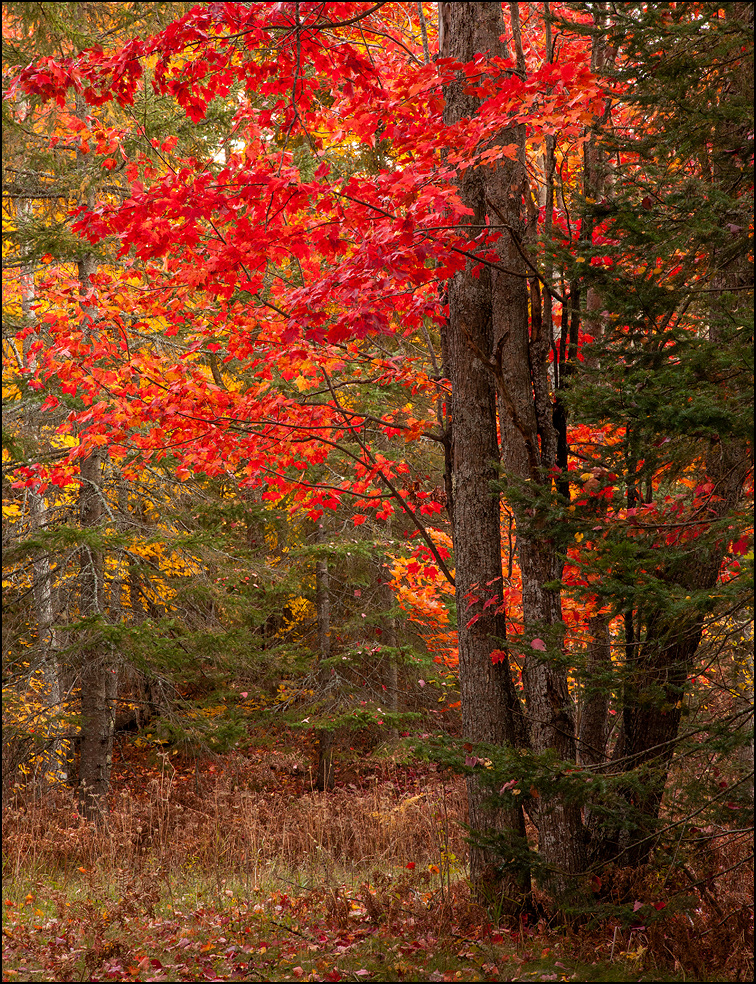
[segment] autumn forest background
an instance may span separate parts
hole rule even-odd
[[[751,980],[753,976],[753,3],[3,3],[3,980]]]

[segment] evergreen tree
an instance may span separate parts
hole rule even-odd
[[[583,455],[577,505],[588,506],[592,496],[602,496],[601,510],[583,508],[581,525],[571,529],[592,546],[591,560],[599,573],[589,587],[614,616],[623,617],[624,640],[617,640],[614,664],[620,671],[605,678],[621,721],[617,738],[599,750],[606,771],[626,778],[618,787],[624,803],[621,822],[599,809],[591,812],[592,859],[644,862],[652,851],[662,798],[701,660],[701,641],[724,618],[751,622],[752,561],[745,561],[752,491],[753,262],[753,4],[574,4],[594,16],[596,6],[604,8],[593,29],[617,56],[605,69],[616,99],[609,119],[594,135],[611,178],[599,191],[586,180],[583,222],[592,230],[592,245],[577,257],[584,287],[598,299],[584,314],[585,331],[594,339],[566,395],[572,418],[616,436]],[[734,707],[732,728],[744,723],[742,708]],[[728,555],[732,562],[722,578],[722,566]],[[588,678],[595,691],[602,681]]]

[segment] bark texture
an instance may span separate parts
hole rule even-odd
[[[562,651],[564,630],[559,592],[544,587],[561,579],[561,563],[548,533],[547,517],[530,491],[552,494],[550,469],[557,463],[557,442],[547,358],[551,343],[542,320],[539,287],[529,284],[529,272],[523,256],[528,230],[529,187],[525,162],[525,127],[519,124],[491,136],[492,142],[517,146],[517,155],[491,168],[477,168],[460,181],[461,199],[475,213],[470,224],[496,226],[504,231],[494,245],[499,260],[474,277],[470,270],[456,276],[450,287],[450,313],[445,352],[452,384],[455,561],[460,632],[460,666],[465,734],[481,739],[529,745],[535,753],[556,753],[559,759],[574,763],[576,754],[574,713]],[[522,576],[525,636],[547,638],[547,654],[527,654],[523,673],[528,725],[525,729],[507,665],[490,666],[491,639],[504,639],[503,619],[494,614],[484,615],[468,629],[464,622],[478,611],[467,608],[466,597],[473,588],[490,592],[502,574],[498,497],[491,494],[492,483],[498,478],[499,461],[503,467],[516,520],[518,554]],[[511,36],[517,74],[525,73],[518,3],[508,3],[509,23],[505,24],[500,3],[443,4],[445,53],[466,62],[481,52],[512,56],[499,38]],[[585,868],[585,839],[580,808],[558,797],[538,799],[539,851],[557,890],[566,890],[571,878]],[[450,123],[475,115],[478,106],[458,82],[448,88],[445,119]],[[474,787],[470,795],[473,823],[480,823]],[[496,423],[498,413],[501,448],[499,453]]]
[[[464,737],[471,743],[522,745],[525,739],[521,711],[507,660],[494,663],[491,653],[505,644],[506,618],[496,610],[501,604],[502,576],[499,497],[493,486],[498,478],[499,457],[496,386],[491,367],[498,342],[494,329],[495,292],[502,292],[501,304],[520,287],[484,268],[475,276],[470,262],[466,270],[454,277],[449,287],[449,317],[443,340],[445,367],[452,389],[451,464],[456,594],[459,623],[459,657]],[[501,3],[443,3],[440,14],[444,26],[442,55],[469,62],[478,53],[506,54],[499,39],[504,30]],[[473,846],[471,853],[471,876],[480,895],[503,898],[510,915],[522,906],[530,882],[527,874],[504,874],[499,868],[500,857],[492,850]],[[486,201],[491,197],[506,204],[511,168],[480,168],[467,172],[459,183],[462,202],[474,211],[469,223],[482,227],[490,211]],[[521,809],[491,809],[485,802],[489,794],[475,775],[468,782],[470,824],[479,834],[518,838],[524,836],[524,820]],[[446,91],[445,123],[451,124],[476,114],[478,103],[457,80]],[[527,332],[527,303],[512,312],[512,319],[524,316]],[[511,142],[512,133],[495,134],[502,143]],[[493,593],[499,605],[482,606]],[[473,593],[482,599],[473,606],[469,600]]]

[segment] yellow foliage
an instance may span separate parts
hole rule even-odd
[[[54,701],[51,681],[42,669],[36,669],[14,684],[3,687],[2,692],[4,741],[9,742],[16,741],[33,749],[17,767],[23,776],[41,775],[47,783],[53,784],[65,780],[65,759],[70,752],[70,742],[61,740],[54,756],[49,755],[50,741],[57,734],[67,734],[78,733],[79,727],[72,715],[72,706],[68,701]],[[26,663],[20,668],[28,670],[30,664]],[[36,744],[41,750],[33,751]]]

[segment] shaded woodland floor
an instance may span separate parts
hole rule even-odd
[[[576,930],[559,929],[549,918],[549,899],[541,898],[542,918],[514,927],[500,925],[495,912],[473,902],[466,884],[465,781],[428,763],[414,763],[395,749],[342,748],[335,790],[323,794],[312,789],[313,751],[302,734],[282,731],[254,741],[246,751],[199,761],[125,741],[119,746],[114,765],[111,811],[104,829],[95,830],[79,818],[70,789],[49,794],[43,803],[20,788],[5,797],[3,869],[3,981],[368,980],[385,981],[630,980],[752,980],[751,934],[753,894],[750,835],[727,837],[726,844],[667,872],[614,871],[596,918]]]

